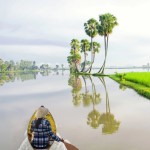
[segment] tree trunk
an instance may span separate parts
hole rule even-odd
[[[75,70],[76,68],[75,72],[79,72],[79,71],[76,61],[74,62],[75,64]],[[74,56],[76,53],[76,49],[74,47]]]
[[[105,53],[105,57],[106,59],[106,38],[104,34],[104,41]],[[104,65],[105,60],[104,58],[104,61],[101,67],[98,72],[98,73],[102,73],[102,72]]]
[[[93,61],[93,40],[91,36],[91,48],[90,46],[91,52],[91,65],[90,66],[85,72],[89,71],[89,74],[91,72]]]
[[[76,61],[75,64],[76,72],[80,72],[79,71]]]
[[[90,68],[89,73],[91,72],[92,68],[95,58],[95,52],[93,55],[93,61]]]
[[[86,63],[86,52],[84,52],[84,65],[81,71],[82,72],[84,72],[85,67]]]
[[[102,66],[98,72],[98,73],[102,73],[103,75],[104,72],[106,61],[108,49],[108,35],[106,35],[104,36],[105,50],[105,58]]]
[[[105,43],[106,41],[105,46],[105,58],[103,67],[102,74],[104,74],[105,66],[106,62],[107,54],[108,49],[107,48],[108,43],[107,40],[107,35],[105,38]]]
[[[108,51],[108,34],[106,37],[106,53],[104,65],[102,74],[103,73],[104,73],[106,63]]]

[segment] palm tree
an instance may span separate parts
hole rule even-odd
[[[84,28],[87,35],[90,36],[91,40],[90,46],[91,56],[91,65],[86,71],[86,72],[92,67],[93,57],[93,38],[96,37],[97,33],[98,35],[98,28],[97,30],[98,22],[93,18],[92,18],[88,20],[87,23],[84,24],[84,27],[86,28]]]
[[[98,72],[99,73],[104,73],[104,72],[106,61],[108,49],[108,44],[109,36],[112,32],[114,27],[117,25],[118,25],[117,20],[117,18],[111,14],[109,13],[105,13],[107,14],[100,15],[99,18],[100,23],[97,27],[98,33],[99,35],[104,36],[105,53],[105,58],[102,66]]]
[[[67,60],[70,65],[70,71],[71,73],[78,72],[79,72],[78,65],[79,65],[81,61],[81,57],[80,54],[74,54],[72,55],[67,57]]]
[[[71,44],[70,43],[71,47],[72,51],[73,49],[74,54],[78,52],[79,52],[80,46],[80,42],[76,39],[72,39]]]
[[[71,44],[71,52],[70,52],[72,56],[72,58],[71,58],[73,63],[75,64],[75,68],[76,68],[75,72],[79,72],[78,66],[80,62],[81,58],[80,53],[79,55],[80,46],[80,42],[76,39],[74,39],[72,40],[70,46]]]
[[[83,39],[82,41],[81,39],[81,54],[83,51],[84,55],[84,61],[83,66],[81,72],[83,72],[85,68],[86,64],[86,61],[87,51],[90,51],[90,43],[87,39]]]

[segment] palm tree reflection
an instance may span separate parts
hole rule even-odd
[[[36,79],[36,77],[38,73],[36,72],[10,72],[6,73],[0,73],[0,86],[4,85],[5,83],[14,82],[16,81],[14,80],[19,80],[23,82],[28,80],[32,80]]]
[[[82,76],[84,83],[85,87],[85,91],[86,92],[82,93],[82,98],[83,106],[86,107],[90,106],[92,101],[92,96],[89,92],[89,91],[87,87],[86,78],[88,77]]]
[[[98,126],[102,126],[102,133],[105,134],[112,134],[117,131],[118,131],[120,125],[120,121],[118,121],[116,120],[114,115],[111,113],[110,108],[109,97],[104,77],[99,77],[100,82],[101,81],[103,88],[104,86],[105,93],[106,107],[106,111],[103,113],[98,111],[98,109],[96,109],[96,105],[99,105],[101,101],[101,98],[100,93],[97,92],[96,89],[95,85],[91,77],[89,76],[82,76],[84,84],[84,92],[81,93],[82,87],[82,85],[81,78],[78,76],[71,75],[69,80],[68,83],[72,88],[73,104],[76,106],[80,106],[82,102],[83,104],[83,106],[86,107],[93,105],[91,113],[90,111],[87,117],[87,124],[93,128],[94,129],[96,129],[100,127]],[[87,80],[89,80],[91,85],[92,85],[91,91],[88,89],[87,84]]]
[[[82,88],[82,83],[80,78],[78,77],[80,76],[77,76],[71,75],[68,81],[68,86],[69,84],[72,88],[72,90],[73,102],[74,106],[80,106],[82,100],[82,96],[80,92],[80,91]]]
[[[91,80],[92,90],[92,94],[91,99],[93,106],[93,110],[88,114],[87,123],[89,125],[93,128],[95,129],[99,127],[99,124],[100,114],[98,110],[96,110],[95,105],[99,104],[101,101],[100,94],[96,92],[96,90],[95,86],[91,77],[89,75],[90,82]]]
[[[99,125],[100,114],[99,111],[98,111],[95,109],[93,109],[88,115],[87,124],[91,126],[91,127],[95,129],[99,127],[100,123]]]
[[[104,78],[99,78],[104,87],[106,95],[106,112],[102,114],[99,120],[99,124],[102,124],[103,125],[102,129],[102,133],[107,134],[111,134],[115,132],[119,129],[120,123],[120,121],[117,121],[114,116],[110,111],[110,106],[108,93],[105,82]]]
[[[91,98],[91,102],[93,106],[93,110],[88,114],[87,120],[87,124],[93,128],[95,129],[99,127],[99,122],[100,114],[98,110],[96,110],[95,105],[98,105],[101,101],[100,94],[96,92],[96,90],[95,86],[91,77],[89,75],[90,82],[91,80],[92,89],[92,93],[90,97]]]

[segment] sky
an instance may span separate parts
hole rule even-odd
[[[84,24],[88,19],[93,18],[99,21],[99,15],[106,13],[110,13],[117,17],[119,25],[114,28],[113,32],[110,36],[109,44],[109,48],[106,66],[132,66],[134,65],[139,66],[150,63],[150,21],[149,17],[150,11],[150,0],[106,0],[61,0],[57,1],[51,0],[0,0],[0,57],[4,60],[13,60],[18,61],[22,59],[27,60],[34,60],[38,63],[48,63],[52,65],[63,64],[67,65],[67,57],[70,51],[70,43],[73,38],[80,39],[91,39],[86,34],[84,30]],[[101,44],[100,54],[96,55],[95,66],[100,66],[104,58],[104,44],[103,37],[98,36],[93,39]],[[90,60],[90,53],[89,58]]]

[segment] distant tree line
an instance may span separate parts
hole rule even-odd
[[[12,71],[10,72],[17,71],[42,71],[49,70],[52,68],[47,64],[43,64],[38,67],[35,61],[21,60],[18,62],[14,62],[13,60],[7,61],[3,61],[5,60],[0,59],[0,72],[8,72]]]

